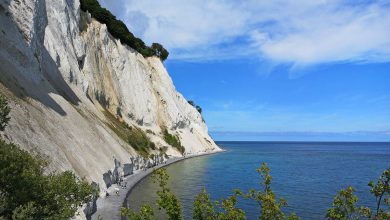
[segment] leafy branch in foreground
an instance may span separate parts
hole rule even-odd
[[[379,178],[376,185],[371,181],[368,185],[369,185],[371,194],[375,195],[376,201],[376,208],[375,212],[371,211],[368,207],[362,207],[360,208],[362,215],[370,219],[390,219],[390,189],[389,185],[390,179],[390,166],[388,169],[384,171],[382,175]],[[384,202],[384,204],[381,203]]]
[[[140,209],[138,213],[130,209],[129,209],[122,207],[121,210],[121,214],[122,216],[126,216],[131,220],[154,220],[154,213],[152,207],[149,205],[143,205]]]
[[[332,208],[328,209],[327,213],[326,215],[327,219],[358,219],[358,213],[355,212],[358,210],[355,205],[356,204],[358,200],[357,196],[353,195],[354,189],[350,186],[345,189],[340,190],[337,195],[336,195],[332,204]]]
[[[376,208],[374,211],[368,207],[363,207],[357,208],[356,204],[358,200],[357,196],[353,194],[355,190],[350,186],[345,189],[339,191],[334,200],[332,204],[332,208],[328,209],[326,216],[328,220],[346,220],[359,219],[363,218],[375,220],[386,220],[390,219],[390,190],[389,186],[390,178],[390,166],[379,178],[376,185],[371,181],[368,185],[371,187],[370,192],[375,196],[376,200]]]
[[[45,175],[44,171],[48,163],[40,157],[31,155],[26,151],[19,149],[15,144],[8,144],[0,140],[0,201],[1,206],[0,215],[6,219],[67,219],[73,217],[79,207],[93,199],[98,193],[97,189],[85,181],[78,178],[71,171],[66,171],[62,173]]]
[[[158,201],[157,199],[157,204],[159,208],[165,210],[169,220],[178,220],[183,219],[181,207],[181,205],[179,201],[176,197],[167,186],[169,178],[169,176],[165,168],[161,168],[154,171],[153,176],[154,182],[158,184],[160,189],[156,192],[159,197]]]
[[[238,194],[236,193],[226,199],[222,199],[221,203],[220,201],[211,202],[209,195],[204,188],[196,197],[192,207],[194,207],[193,212],[193,220],[232,220],[230,219],[238,220],[243,220],[246,216],[243,210],[236,207],[237,203],[237,198]]]
[[[259,219],[264,220],[273,219],[277,220],[288,219],[299,219],[294,213],[287,217],[281,209],[288,205],[287,201],[283,198],[277,198],[276,194],[272,191],[271,186],[272,178],[270,174],[270,170],[266,163],[262,163],[261,167],[256,170],[261,175],[262,179],[261,185],[264,187],[263,190],[259,190],[251,189],[248,193],[244,194],[241,193],[244,197],[253,200],[259,204],[260,210],[260,214]]]

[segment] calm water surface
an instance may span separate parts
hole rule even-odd
[[[390,166],[390,143],[337,143],[285,142],[218,142],[227,152],[218,154],[193,158],[168,166],[167,170],[171,178],[169,183],[171,188],[181,201],[183,205],[185,219],[191,219],[193,198],[204,188],[209,192],[214,200],[231,195],[233,189],[238,188],[246,191],[252,188],[260,188],[260,177],[255,171],[263,162],[267,162],[271,170],[271,174],[273,178],[272,187],[276,194],[287,199],[289,206],[285,211],[290,212],[294,211],[303,219],[323,219],[327,209],[332,202],[333,196],[342,188],[352,185],[356,190],[359,200],[359,205],[371,205],[375,203],[375,199],[369,193],[369,188],[366,184],[371,180],[376,180],[381,173]],[[144,203],[154,204],[156,187],[148,176],[139,183],[129,195],[128,202],[129,208],[138,209]],[[258,207],[252,202],[244,200],[240,202],[240,207],[244,209],[247,215],[247,219],[258,219]]]

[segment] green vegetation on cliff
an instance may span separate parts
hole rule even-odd
[[[132,127],[116,118],[116,117],[106,110],[105,109],[104,113],[109,122],[105,123],[124,141],[126,142],[134,148],[138,153],[147,158],[149,156],[150,150],[155,150],[156,148],[155,143],[151,141],[145,132],[141,129],[137,127]]]
[[[145,57],[155,56],[159,57],[162,61],[166,60],[169,54],[169,53],[161,44],[157,43],[153,43],[151,47],[145,45],[145,44],[141,39],[136,37],[131,33],[123,22],[119,20],[108,10],[102,7],[97,0],[80,0],[81,10],[91,12],[92,17],[104,24],[106,24],[109,32],[112,36],[118,39],[124,44],[129,46],[141,54]]]
[[[166,143],[167,143],[178,150],[181,154],[184,154],[185,150],[185,149],[181,144],[179,137],[174,135],[170,134],[166,128],[162,128],[163,134],[164,139]]]
[[[198,105],[196,105],[194,101],[190,100],[187,102],[192,106],[201,114],[202,114],[202,108]]]
[[[6,99],[2,96],[0,94],[0,131],[4,131],[5,127],[6,127],[10,119],[10,117],[8,116],[10,112],[10,108],[8,107],[8,103]]]

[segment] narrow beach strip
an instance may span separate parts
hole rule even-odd
[[[136,171],[135,173],[124,178],[124,182],[126,183],[126,188],[122,189],[120,185],[114,184],[106,191],[110,194],[108,197],[99,197],[96,202],[97,210],[91,217],[92,220],[121,220],[120,210],[123,206],[129,193],[130,193],[134,186],[144,178],[151,174],[154,170],[183,160],[201,156],[209,155],[222,152],[224,151],[216,151],[214,152],[200,153],[200,154],[185,156],[187,157],[181,157],[171,158],[166,161],[166,163],[160,164],[157,166],[148,169],[144,171]],[[116,192],[118,188],[119,190],[118,195]]]

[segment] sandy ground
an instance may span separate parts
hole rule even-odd
[[[126,188],[122,189],[119,185],[115,184],[111,186],[108,190],[110,196],[97,199],[97,211],[92,216],[92,220],[120,220],[121,218],[120,212],[120,208],[123,207],[125,201],[132,188],[140,181],[147,176],[151,174],[154,170],[171,164],[182,160],[200,156],[208,155],[220,152],[211,152],[209,153],[205,153],[184,157],[172,158],[168,159],[166,163],[158,165],[158,166],[148,169],[144,171],[137,171],[136,173],[124,178],[124,183],[126,183]],[[119,190],[118,194],[115,192]]]

